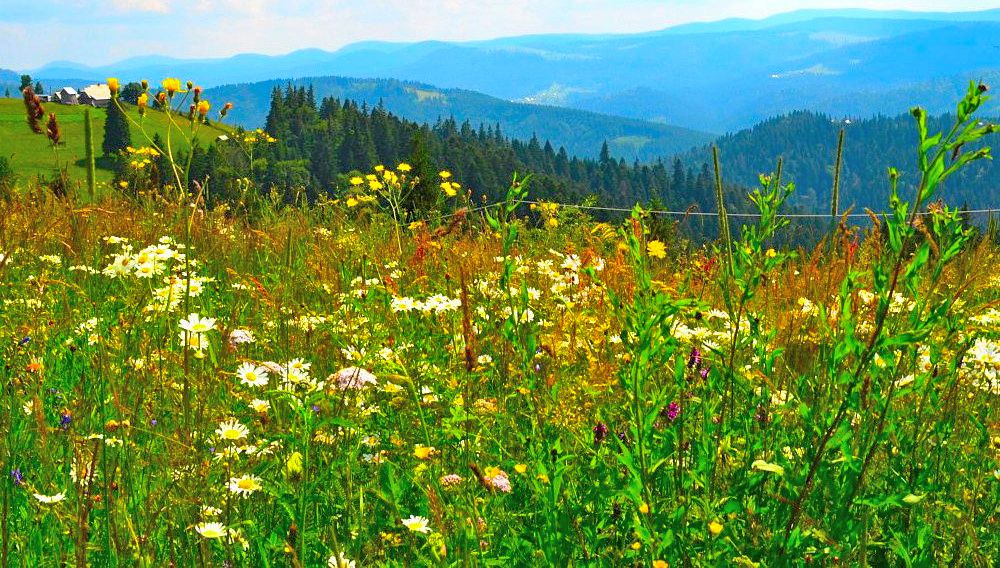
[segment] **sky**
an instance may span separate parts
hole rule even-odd
[[[966,11],[990,8],[984,0],[807,0],[33,0],[0,0],[0,68],[25,71],[53,61],[73,61],[93,66],[109,64],[128,57],[153,54],[184,58],[222,57],[240,53],[280,54],[309,47],[333,50],[353,42],[365,40],[413,41],[430,39],[460,41],[539,33],[625,33],[655,30],[682,23],[737,17],[759,18],[803,8],[851,8]]]

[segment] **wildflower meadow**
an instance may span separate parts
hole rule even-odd
[[[2,496],[0,566],[348,566],[995,566],[1000,558],[1000,262],[996,226],[975,226],[950,204],[940,184],[971,161],[990,158],[988,147],[962,152],[996,130],[974,114],[987,96],[985,88],[971,84],[949,130],[929,133],[923,110],[913,110],[919,185],[914,194],[895,190],[901,172],[889,171],[892,197],[864,228],[836,218],[820,243],[780,246],[784,206],[795,187],[782,178],[780,162],[747,197],[758,216],[738,226],[728,214],[717,167],[719,233],[700,241],[656,230],[658,218],[639,207],[618,218],[600,220],[570,206],[534,200],[530,175],[515,175],[503,201],[480,205],[449,171],[436,173],[436,214],[417,217],[406,205],[417,175],[407,162],[352,173],[342,195],[289,202],[258,192],[249,173],[233,199],[212,200],[212,179],[191,183],[175,144],[187,144],[218,110],[174,78],[159,93],[143,92],[132,130],[139,133],[152,98],[166,108],[170,126],[162,137],[143,139],[126,151],[127,173],[96,192],[54,192],[40,184],[21,184],[5,195],[0,223],[0,343]],[[252,168],[254,147],[274,141],[271,134],[230,129],[227,136]],[[152,161],[167,163],[168,190],[148,188]]]

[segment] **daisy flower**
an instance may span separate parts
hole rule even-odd
[[[198,313],[191,313],[186,319],[182,319],[179,323],[181,329],[190,333],[198,334],[207,332],[215,328],[216,319],[212,318],[201,318]]]
[[[226,526],[219,522],[202,522],[194,526],[195,531],[199,533],[203,537],[209,539],[218,539],[227,536],[228,532]]]
[[[236,372],[242,383],[248,386],[257,387],[262,387],[268,385],[268,371],[263,367],[259,367],[250,362],[245,362],[240,365]]]
[[[327,563],[328,568],[356,568],[356,562],[349,559],[341,552],[335,555],[330,556]]]
[[[227,487],[231,492],[244,497],[248,496],[253,493],[262,489],[261,479],[251,474],[247,474],[240,477],[234,477],[229,480]]]
[[[411,531],[426,534],[431,532],[429,525],[429,521],[427,518],[420,516],[411,516],[409,518],[401,520],[402,524]]]
[[[246,438],[249,433],[249,429],[235,419],[230,419],[232,420],[222,422],[216,432],[220,439],[230,441],[234,441]]]
[[[45,495],[37,493],[33,494],[34,498],[40,502],[46,504],[54,504],[59,502],[65,499],[65,493],[61,492],[54,495]]]

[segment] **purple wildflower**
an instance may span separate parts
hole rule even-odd
[[[593,429],[594,439],[594,444],[599,444],[603,442],[607,436],[610,430],[607,425],[602,422],[598,422]]]
[[[62,412],[60,420],[60,427],[65,430],[69,428],[69,426],[72,422],[72,417],[69,412]]]
[[[700,351],[697,347],[692,347],[689,357],[688,362],[688,368],[696,368],[700,369],[702,362],[702,355]]]
[[[680,406],[678,402],[674,401],[669,404],[666,410],[666,417],[669,421],[673,422],[679,416],[680,412]]]
[[[17,467],[10,472],[12,478],[15,485],[20,486],[24,484],[24,478],[22,472]]]

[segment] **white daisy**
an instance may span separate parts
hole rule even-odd
[[[236,372],[242,383],[248,386],[257,387],[262,387],[268,385],[268,371],[263,367],[259,367],[250,362],[245,362],[240,365]]]
[[[216,432],[216,433],[222,440],[233,441],[243,439],[247,437],[249,433],[249,429],[236,420],[232,418],[231,420],[222,422]]]

